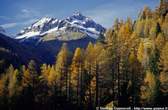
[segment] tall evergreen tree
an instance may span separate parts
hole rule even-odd
[[[142,105],[149,106],[154,106],[157,98],[158,92],[158,82],[155,75],[149,70],[146,71],[146,75],[145,77],[143,86],[141,86],[141,101]]]
[[[165,101],[168,97],[168,84],[167,86],[168,82],[168,59],[167,61],[168,57],[168,43],[166,43],[166,44],[161,52],[159,64],[160,75],[159,79],[160,77],[160,90],[162,94],[163,97],[161,98],[163,98],[162,103],[162,104],[166,104]]]
[[[75,51],[72,61],[71,68],[71,84],[70,84],[72,89],[72,93],[74,93],[70,95],[72,95],[72,99],[76,104],[80,104],[81,100],[81,97],[83,96],[81,96],[83,84],[83,57],[82,50],[79,48],[78,47]]]
[[[59,74],[59,79],[58,77],[59,83],[59,87],[61,94],[63,91],[64,95],[67,95],[68,91],[68,75],[69,77],[68,72],[69,74],[68,69],[68,68],[70,61],[69,62],[70,57],[69,50],[68,52],[67,44],[63,44],[61,49],[57,56],[57,58],[55,68],[57,74]]]

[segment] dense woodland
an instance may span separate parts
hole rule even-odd
[[[93,110],[98,106],[128,107],[141,106],[145,107],[146,106],[150,107],[157,106],[168,106],[168,32],[168,0],[161,0],[160,4],[153,12],[150,8],[146,7],[141,11],[136,21],[134,21],[129,18],[125,21],[120,20],[116,20],[112,28],[107,30],[104,36],[102,34],[96,44],[89,43],[86,49],[76,48],[75,52],[70,52],[66,44],[63,44],[61,49],[56,57],[55,64],[44,64],[40,65],[35,63],[32,59],[29,64],[21,66],[20,68],[15,68],[11,65],[7,68],[5,72],[1,74],[0,81],[0,109],[3,110],[7,109],[12,110],[18,109],[31,110],[35,109],[46,110],[73,110],[77,109],[84,110]],[[2,59],[0,62],[0,68],[3,68],[4,62]]]

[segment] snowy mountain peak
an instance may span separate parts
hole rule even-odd
[[[68,17],[67,20],[72,21],[76,21],[74,20],[81,21],[85,22],[91,20],[89,21],[95,22],[90,18],[85,16],[81,13],[79,11],[75,11],[72,15],[73,16]]]
[[[60,20],[55,18],[45,17],[42,18],[34,23],[30,26],[26,28],[25,28],[20,32],[16,38],[17,39],[25,39],[33,37],[42,36],[46,34],[55,32],[56,33],[60,33],[61,31],[66,32],[79,32],[85,34],[94,38],[97,38],[101,32],[105,32],[105,28],[98,24],[94,21],[88,17],[87,17],[83,15],[79,12],[75,11],[72,16],[68,17],[65,19]]]
[[[71,17],[72,18],[80,20],[84,20],[88,17],[82,15],[79,11],[75,11]]]
[[[81,12],[76,10],[76,11],[73,12],[74,17],[75,16],[79,16],[82,15]]]
[[[38,21],[33,24],[32,26],[35,27],[42,26],[48,23],[53,19],[49,17],[44,17],[42,18]]]

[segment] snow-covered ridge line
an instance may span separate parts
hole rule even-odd
[[[32,37],[41,36],[42,36],[49,33],[60,31],[78,31],[85,34],[94,36],[95,40],[97,37],[95,36],[99,36],[100,33],[105,31],[105,28],[98,24],[90,18],[82,15],[81,13],[74,13],[73,15],[62,20],[56,19],[58,18],[54,18],[46,17],[42,18],[34,23],[30,26],[21,30],[19,34],[17,35],[16,39],[28,39]]]

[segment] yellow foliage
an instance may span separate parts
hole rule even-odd
[[[160,50],[162,49],[165,43],[165,39],[163,35],[163,34],[160,33],[157,37],[155,41],[156,43],[157,48]]]
[[[13,96],[13,95],[18,92],[16,92],[17,86],[17,78],[18,70],[16,70],[12,72],[9,74],[9,83],[8,88],[9,92],[9,96]]]
[[[121,43],[127,43],[131,36],[132,30],[132,23],[131,19],[128,19],[126,23],[122,25],[120,29],[118,34],[119,36],[118,35],[120,42]]]
[[[141,97],[142,103],[147,103],[145,104],[149,103],[152,103],[152,100],[153,102],[157,94],[157,85],[156,76],[149,70],[146,71],[146,76],[145,77],[143,86],[141,86]]]
[[[168,93],[168,43],[166,43],[162,51],[161,52],[160,60],[159,65],[160,68],[159,69],[161,70],[160,77],[160,84],[161,82],[160,86],[162,86],[160,88],[163,93]]]
[[[105,108],[109,109],[108,108],[110,109],[116,107],[114,105],[114,101],[112,101],[106,105]]]
[[[147,38],[144,39],[143,38],[139,45],[137,53],[137,58],[140,63],[142,63],[143,66],[147,66],[149,63],[149,58],[153,51],[155,47],[154,42],[151,40]]]
[[[8,79],[8,74],[3,74],[5,75],[1,75],[0,84],[0,96],[4,96],[5,94],[5,92],[6,86],[5,86]]]
[[[142,62],[144,58],[144,51],[145,51],[143,42],[142,41],[139,45],[138,51],[137,54],[137,59],[140,61],[138,62]]]
[[[45,64],[43,64],[41,68],[42,77],[46,80],[48,79],[50,70],[50,67]]]
[[[168,22],[164,22],[162,25],[162,29],[165,36],[168,36]]]
[[[73,61],[81,62],[82,58],[82,52],[80,48],[76,48],[73,59]]]
[[[145,21],[143,20],[138,20],[136,24],[135,33],[136,33],[138,37],[143,37],[144,35],[144,27]]]
[[[153,73],[152,74],[150,70],[147,70],[145,79],[144,80],[145,83],[148,83],[150,88],[154,87],[156,85],[155,76]]]
[[[71,66],[71,83],[74,88],[75,89],[76,89],[78,80],[79,80],[78,77],[81,71],[82,67],[82,53],[80,48],[77,48],[75,51],[73,58],[73,60]]]
[[[92,95],[96,93],[96,77],[93,77],[91,81],[90,88],[91,86],[91,93]]]
[[[132,50],[129,56],[129,61],[132,65],[134,61],[135,61],[136,57],[133,51]]]
[[[64,43],[62,46],[61,50],[60,51],[57,56],[55,67],[55,71],[57,75],[57,78],[55,78],[59,81],[57,81],[61,90],[63,91],[67,88],[66,85],[67,81],[66,81],[68,78],[68,70],[69,56],[69,52],[66,44]]]
[[[30,83],[31,82],[31,78],[30,74],[29,69],[25,69],[23,72],[23,76],[22,83],[23,87],[27,87]]]
[[[57,74],[55,70],[54,66],[52,66],[49,73],[48,82],[49,85],[56,85],[56,81],[58,81],[57,78],[58,75]]]

